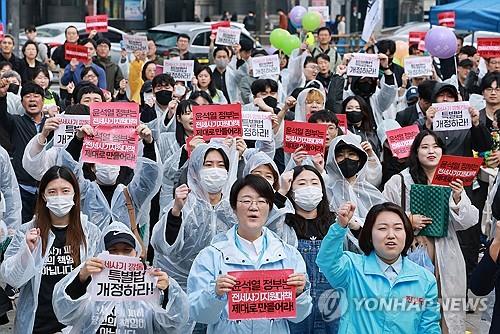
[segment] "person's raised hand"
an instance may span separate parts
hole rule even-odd
[[[172,208],[172,215],[175,217],[179,217],[184,206],[187,200],[189,194],[191,190],[190,189],[186,184],[181,185],[175,189],[175,195],[174,204]]]
[[[347,202],[343,204],[342,204],[338,210],[337,214],[337,218],[339,222],[339,223],[343,228],[347,227],[354,214],[356,207],[356,205],[352,202]]]

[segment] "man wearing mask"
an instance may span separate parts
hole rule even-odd
[[[234,90],[234,86],[230,86],[235,83],[234,80],[231,84],[231,79],[234,79],[235,74],[233,70],[228,66],[230,59],[229,51],[224,47],[218,46],[213,52],[214,61],[215,65],[210,66],[213,72],[213,78],[215,85],[217,89],[223,92],[224,96],[229,104],[232,101],[236,101],[237,97]],[[229,86],[229,90],[233,91],[232,97],[227,90]]]
[[[180,59],[183,60],[194,60],[196,59],[195,55],[188,51],[190,42],[190,38],[189,35],[185,34],[179,34],[177,38],[177,42],[176,45],[179,50],[180,54]]]
[[[110,41],[106,38],[102,38],[97,41],[97,46],[96,50],[97,56],[93,58],[93,62],[100,67],[105,70],[106,78],[106,88],[114,97],[115,90],[119,90],[121,81],[125,85],[127,84],[120,69],[118,65],[111,61],[110,53],[111,45]]]
[[[175,84],[175,80],[169,74],[163,73],[165,74],[160,74],[154,77],[151,83],[152,93],[147,89],[144,90],[142,99],[144,102],[141,114],[141,122],[147,123],[153,132],[153,137],[157,136],[156,130],[158,125],[156,123],[163,121],[163,126],[173,130],[176,128],[171,128],[175,123],[175,119],[174,117],[178,102],[172,99],[173,92]],[[153,100],[154,102],[153,106],[148,106],[148,100],[150,104]],[[156,121],[154,125],[150,122]]]
[[[97,46],[95,41],[91,39],[84,39],[78,43],[88,48],[88,60],[85,64],[80,62],[74,57],[66,67],[64,71],[63,77],[61,79],[61,84],[67,86],[71,81],[76,85],[82,81],[81,74],[85,67],[91,67],[97,72],[98,76],[98,84],[99,88],[103,89],[107,88],[106,76],[106,72],[99,66],[93,63],[93,57],[95,54],[96,48]]]
[[[24,85],[21,92],[22,104],[25,110],[25,115],[10,115],[7,111],[7,92],[10,84],[7,79],[0,79],[0,122],[9,135],[12,145],[12,162],[19,185],[22,202],[22,219],[23,223],[30,221],[33,217],[34,207],[36,201],[37,181],[28,174],[24,169],[22,165],[22,159],[26,145],[36,134],[41,132],[45,118],[42,111],[43,106],[44,90],[39,86],[33,83],[28,83]]]
[[[400,87],[402,86],[402,77],[404,72],[404,68],[394,63],[393,62],[393,58],[396,51],[396,45],[394,41],[390,40],[381,40],[376,43],[376,48],[378,49],[378,53],[382,53],[388,57],[389,68],[394,74],[397,82],[397,86]]]
[[[329,56],[330,60],[330,71],[335,72],[336,67],[343,61],[337,52],[335,47],[331,46],[332,40],[332,35],[330,29],[327,27],[322,27],[318,29],[317,36],[318,42],[314,46],[311,51],[312,56],[316,57],[321,54],[325,54]]]
[[[14,55],[13,50],[14,50],[15,42],[13,35],[6,34],[0,44],[1,48],[0,61],[5,61],[9,62],[14,70],[18,73],[24,73],[24,65],[22,60]]]
[[[425,117],[425,113],[430,106],[433,92],[433,89],[436,82],[430,80],[426,80],[417,86],[418,100],[416,104],[412,105],[401,111],[396,114],[396,121],[403,127],[413,125],[416,121]]]

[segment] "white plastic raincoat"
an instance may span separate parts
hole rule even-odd
[[[21,223],[21,199],[18,185],[14,170],[11,164],[9,156],[6,150],[0,147],[0,191],[3,196],[2,200],[4,201],[3,205],[5,210],[0,218],[6,224],[8,231],[8,235],[11,236],[17,231]]]

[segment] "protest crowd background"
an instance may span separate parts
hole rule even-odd
[[[14,333],[346,333],[473,333],[466,320],[469,313],[481,318],[481,333],[500,333],[500,299],[494,295],[500,284],[500,177],[500,34],[466,40],[459,32],[467,15],[446,5],[433,7],[426,30],[408,30],[405,41],[380,33],[381,0],[370,1],[355,44],[347,36],[343,15],[330,22],[329,8],[297,5],[277,12],[278,25],[269,31],[269,43],[255,41],[256,13],[250,12],[238,26],[229,12],[207,25],[208,53],[195,54],[190,34],[177,33],[174,46],[165,53],[151,35],[123,34],[118,57],[113,56],[114,43],[104,36],[113,23],[106,15],[87,15],[83,32],[72,23],[64,27],[65,41],[59,47],[40,42],[35,25],[25,26],[22,46],[1,24],[0,71],[0,325]],[[478,0],[479,12],[488,10]],[[500,22],[500,9],[492,14]]]

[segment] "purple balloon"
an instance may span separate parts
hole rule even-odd
[[[301,6],[294,6],[289,13],[289,17],[291,22],[296,28],[301,27],[301,22],[302,18],[307,12],[306,8],[305,8]]]
[[[425,46],[427,50],[431,55],[436,57],[445,59],[454,56],[457,50],[457,40],[455,34],[451,29],[445,27],[437,26],[439,27],[434,27],[429,31],[427,33],[425,39]]]

